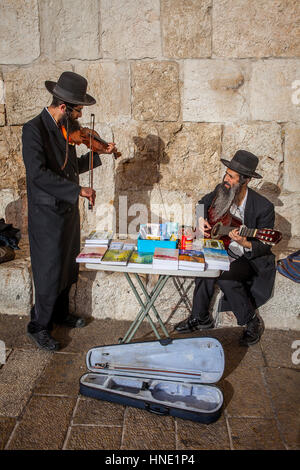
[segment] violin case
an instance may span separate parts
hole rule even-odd
[[[89,350],[86,356],[86,362],[88,370],[80,379],[80,393],[88,397],[140,408],[161,415],[168,415],[208,424],[214,422],[220,417],[223,403],[223,396],[221,390],[214,385],[222,377],[225,362],[223,348],[219,341],[213,338],[195,338],[167,339],[158,341],[127,343],[95,347]]]

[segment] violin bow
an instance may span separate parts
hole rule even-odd
[[[64,163],[61,167],[61,170],[64,170],[68,161],[69,155],[69,119],[70,111],[67,106],[66,111],[67,118],[66,125],[67,126],[66,133],[66,146],[65,159]]]
[[[89,148],[90,146],[89,163],[89,186],[92,190],[93,188],[93,160],[94,154],[92,142],[92,139],[94,131],[95,119],[95,115],[93,114],[91,114],[91,125],[92,131],[89,136],[90,138],[90,143]],[[93,210],[93,206],[91,202],[89,202],[88,207],[89,210]]]

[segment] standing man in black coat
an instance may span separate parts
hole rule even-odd
[[[80,250],[80,223],[78,203],[79,197],[86,197],[93,206],[97,195],[91,187],[80,187],[78,175],[89,170],[89,152],[77,159],[75,145],[66,144],[66,139],[63,135],[63,130],[68,129],[68,134],[79,128],[78,119],[81,115],[83,106],[88,106],[96,103],[95,99],[86,93],[87,83],[85,78],[73,72],[64,72],[57,82],[45,81],[45,87],[54,96],[50,106],[45,108],[39,115],[24,125],[22,138],[23,148],[23,157],[26,169],[28,208],[28,228],[32,268],[35,291],[35,304],[31,311],[31,320],[27,328],[27,333],[40,348],[53,351],[59,349],[59,344],[50,334],[54,323],[74,327],[81,327],[85,325],[84,319],[75,316],[69,312],[69,292],[72,284],[77,281],[78,269],[76,258]],[[111,143],[106,146],[99,143],[99,153],[111,153],[116,152],[115,144]],[[94,153],[93,166],[97,167],[102,164],[98,153]]]
[[[213,328],[215,323],[209,316],[209,304],[214,292],[216,282],[224,293],[223,310],[231,310],[236,317],[238,325],[245,326],[240,343],[247,346],[257,343],[260,339],[263,329],[260,319],[254,311],[271,297],[275,278],[275,258],[269,246],[254,238],[247,238],[239,235],[238,229],[234,229],[228,234],[232,240],[229,246],[228,252],[231,262],[229,271],[224,271],[218,279],[196,279],[191,316],[174,327],[180,333]],[[230,161],[222,159],[222,163],[228,168],[221,184],[217,186],[213,192],[206,195],[197,204],[204,204],[204,218],[199,218],[199,228],[202,235],[206,238],[210,237],[211,224],[215,223],[228,211],[249,228],[273,228],[275,216],[273,204],[264,197],[247,187],[251,178],[262,178],[255,170],[259,159],[251,153],[244,150],[239,150]]]

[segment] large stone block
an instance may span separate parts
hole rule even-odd
[[[103,57],[117,59],[136,59],[161,57],[160,17],[160,4],[159,0],[101,0],[101,23],[102,29],[101,33]]]
[[[89,123],[89,113],[92,111],[95,115],[96,122],[101,123],[105,122],[110,123],[130,119],[131,113],[131,106],[130,97],[131,93],[130,86],[130,73],[129,64],[125,62],[100,62],[87,64],[83,63],[75,65],[75,71],[85,77],[88,81],[88,92],[96,99],[97,103],[95,106],[84,108],[82,120]]]
[[[6,92],[6,103],[7,125],[21,125],[41,112],[43,108],[51,103],[52,96],[46,89],[44,84],[45,80],[52,80],[56,82],[62,72],[68,70],[72,70],[71,64],[53,64],[46,61],[38,63],[29,68],[15,69],[3,73]]]
[[[285,193],[283,192],[277,196],[269,193],[269,199],[274,203],[275,207],[275,228],[282,232],[285,238],[290,239],[288,238],[300,237],[300,214],[299,210],[300,202],[300,192],[294,193]]]
[[[132,106],[133,118],[139,120],[168,121],[177,121],[180,114],[180,100],[179,75],[178,64],[173,61],[156,61],[154,62],[136,62],[132,64]]]
[[[38,58],[40,51],[39,16],[38,0],[28,0],[25,2],[22,0],[2,0],[0,6],[0,64],[27,64]]]
[[[299,29],[299,25],[295,19],[299,19],[300,11],[300,3],[296,0],[263,0],[216,0],[213,6],[213,54],[217,56],[228,57],[266,57],[270,56],[277,57],[298,57],[300,52]]]
[[[4,83],[1,77],[0,82],[0,126],[4,126],[5,124],[5,109],[4,102],[5,104],[4,89]]]
[[[212,0],[205,0],[200,2],[197,0],[186,0],[183,2],[179,0],[161,0],[161,15],[163,42],[163,48],[164,56],[174,58],[192,58],[209,57],[211,54],[211,14]]]
[[[5,109],[4,104],[0,104],[0,126],[4,126],[5,124]]]
[[[273,188],[280,183],[281,173],[281,169],[283,158],[281,131],[280,125],[275,123],[253,123],[247,124],[224,125],[224,130],[222,144],[222,158],[231,160],[235,152],[240,149],[248,150],[258,156],[260,161],[256,171],[263,176],[262,180],[252,178],[250,186],[254,188],[258,188],[263,185],[266,190],[268,185]],[[222,165],[223,170],[225,173],[226,167]]]
[[[75,294],[73,298],[74,306],[78,315],[91,315],[95,318],[109,318],[121,320],[124,319],[133,319],[137,313],[138,306],[136,305],[133,294],[125,278],[121,273],[103,272],[99,272],[83,268],[80,272],[79,279],[77,283]]]
[[[259,312],[264,321],[266,328],[291,329],[300,330],[300,285],[282,275],[277,272],[276,276],[273,296],[266,304],[259,308]]]
[[[299,191],[300,171],[300,124],[289,123],[284,126],[285,137],[284,174],[283,181],[284,179],[283,185],[284,189],[288,191]]]
[[[137,209],[137,205],[142,205],[141,209],[144,214],[144,210],[149,210],[149,195],[154,186],[159,180],[159,167],[163,157],[163,144],[158,135],[157,126],[152,122],[142,122],[130,121],[113,127],[113,131],[116,142],[122,153],[122,157],[116,161],[115,180],[115,192],[114,207],[116,219],[116,229],[124,234],[127,230],[127,226],[131,221]]]
[[[22,153],[21,142],[22,128],[18,126],[0,127],[0,166],[1,172],[0,189],[5,188],[12,188],[25,189],[26,185],[25,176],[25,167],[23,162]]]
[[[268,59],[259,61],[253,63],[253,68],[250,89],[250,106],[251,116],[253,120],[286,122],[287,121],[300,121],[300,106],[295,103],[293,96],[295,93],[293,86],[300,76],[300,60],[284,59]]]
[[[131,289],[125,277],[122,273],[104,272],[84,269],[80,270],[80,274],[76,289],[73,289],[71,297],[71,307],[74,308],[78,315],[90,316],[91,315],[95,318],[108,318],[122,320],[134,320],[140,310],[140,306]],[[188,290],[189,298],[189,305],[193,289],[193,281],[189,279],[180,280],[179,286],[175,284],[174,279],[169,279],[156,302],[155,306],[161,317],[164,322],[168,320],[172,323],[178,321],[187,315],[186,303],[180,300],[179,287],[184,291]],[[145,275],[142,280],[149,292],[153,289],[156,276],[149,276]],[[144,298],[142,291],[136,281],[132,278],[137,289],[142,298]],[[152,318],[154,319],[153,312],[151,311]]]
[[[277,185],[275,188],[267,187],[265,192],[264,187],[262,186],[260,192],[270,200],[275,205],[275,228],[281,232],[282,232],[284,240],[293,240],[300,236],[300,214],[299,210],[300,198],[300,192],[289,192],[281,191]]]
[[[184,68],[183,117],[183,121],[229,122],[233,122],[245,120],[249,119],[249,105],[248,101],[249,87],[249,83],[251,72],[251,64],[247,61],[207,60],[185,60]]]
[[[81,227],[83,237],[88,234],[91,230],[98,229],[98,230],[111,229],[113,217],[113,205],[115,194],[115,161],[113,155],[101,155],[102,166],[93,169],[93,187],[96,191],[96,200],[93,210],[88,210],[88,199],[80,198]],[[113,140],[111,128],[105,124],[101,123],[95,125],[95,130],[100,134],[102,138],[108,142],[114,141]],[[91,180],[91,172],[87,172],[80,175],[80,186],[90,186]],[[89,151],[86,146],[82,145],[78,147],[77,154],[79,156],[88,152]]]
[[[29,259],[17,259],[4,263],[0,264],[0,312],[7,314],[28,314],[32,305],[32,283],[30,261]]]
[[[148,222],[159,223],[162,221],[172,221],[177,222],[181,225],[195,226],[195,206],[199,196],[194,197],[190,193],[186,193],[184,187],[174,190],[162,188],[159,183],[154,187],[149,196],[150,200],[150,208],[151,212],[149,214]]]
[[[42,52],[50,58],[56,61],[62,60],[75,59],[92,60],[100,57],[99,13],[99,4],[98,0],[85,0],[84,4],[81,0],[52,0],[40,2],[41,34],[41,44]]]
[[[160,186],[165,189],[184,191],[196,199],[200,192],[208,192],[212,190],[219,181],[220,173],[220,168],[221,136],[222,130],[220,125],[207,124],[201,123],[164,123],[159,126],[159,135],[164,144],[164,149],[166,164],[160,166]]]

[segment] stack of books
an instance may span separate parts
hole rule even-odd
[[[113,232],[109,231],[108,232],[100,231],[93,230],[88,236],[85,241],[85,246],[76,258],[76,262],[81,263],[100,263],[104,255],[113,236]]]
[[[218,240],[204,239],[203,244],[203,251],[205,259],[206,267],[208,269],[217,269],[225,271],[229,271],[230,267],[230,262],[228,254],[226,250],[222,241]]]
[[[92,246],[85,246],[76,259],[76,262],[81,263],[100,263],[104,255],[107,250],[107,246],[94,246],[90,245]]]
[[[152,267],[153,257],[153,253],[141,252],[136,251],[138,250],[134,250],[131,254],[130,259],[129,257],[128,265],[129,267],[138,268]]]
[[[153,258],[153,268],[156,269],[163,269],[167,270],[172,269],[178,269],[178,259],[179,251],[178,249],[164,248],[157,247],[155,250]]]
[[[132,253],[135,248],[135,244],[130,244],[119,242],[112,242],[109,247],[106,251],[101,261],[102,264],[121,265],[126,266]]]
[[[179,252],[179,259],[178,268],[183,270],[200,271],[204,271],[205,267],[205,260],[204,256],[203,251],[195,250],[184,250],[180,249]]]
[[[92,245],[95,246],[108,246],[113,237],[113,232],[111,231],[106,232],[93,230],[88,236],[85,241],[85,245],[88,246]]]

